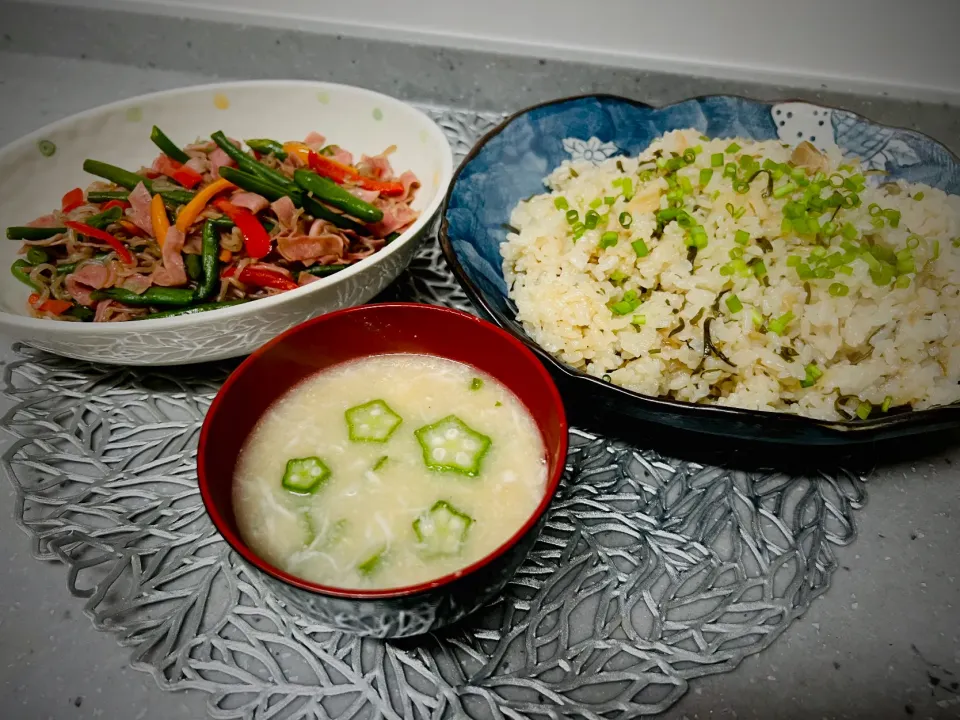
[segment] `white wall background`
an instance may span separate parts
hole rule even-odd
[[[833,88],[960,103],[960,0],[371,0],[33,0],[61,4],[115,8],[362,36],[598,62],[654,70],[691,72],[724,78],[750,79],[816,87],[825,82]]]

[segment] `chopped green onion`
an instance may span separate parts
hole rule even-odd
[[[704,168],[700,170],[699,179],[699,184],[702,188],[708,185],[713,176],[714,172],[712,168]]]
[[[631,245],[637,257],[640,258],[647,256],[650,252],[646,244],[643,239],[638,239],[631,243]]]
[[[633,316],[630,321],[632,325],[637,326],[644,326],[646,323],[646,316],[641,314]]]
[[[616,201],[616,197],[612,196],[605,196],[603,199],[603,203],[609,205],[613,205]]]
[[[741,150],[741,146],[736,143],[737,142],[732,142],[725,150],[726,153],[731,154],[735,154]]]
[[[579,218],[579,214],[577,210],[573,209],[569,209],[566,213],[566,218],[568,223],[571,224],[575,223]]]
[[[768,330],[778,335],[784,332],[789,324],[795,317],[791,311],[789,311],[772,321],[768,326]]]
[[[741,229],[736,231],[735,236],[735,242],[740,245],[748,245],[750,238],[750,234],[746,231]]]
[[[631,200],[634,194],[633,183],[632,179],[629,177],[623,177],[621,186],[623,193],[624,199],[627,201]]]
[[[800,264],[801,260],[800,256],[796,255],[789,255],[786,260],[787,267],[796,267]]]
[[[748,193],[750,188],[750,184],[744,180],[734,180],[733,185],[734,191],[738,194],[744,194]]]
[[[845,275],[850,276],[853,274],[853,268],[849,265],[842,265],[838,267],[837,266],[836,271]]]
[[[907,259],[897,261],[896,267],[898,274],[902,274],[911,273],[916,271],[916,266],[915,261],[911,258]]]
[[[838,228],[835,222],[831,221],[827,221],[821,228],[821,235],[827,238],[831,238],[838,233]]]
[[[475,391],[481,389],[483,385],[483,379],[475,377],[471,381],[468,388],[472,391]]]
[[[618,219],[620,224],[623,228],[629,228],[634,220],[632,216],[629,212],[625,211],[621,212]]]
[[[589,203],[588,207],[594,210],[595,210],[601,206],[602,202],[600,198],[595,198]]]
[[[912,250],[917,249],[919,246],[922,238],[915,234],[911,234],[907,239],[906,243],[906,247]]]
[[[879,271],[871,271],[871,278],[876,285],[883,287],[887,286],[893,279],[895,271],[893,267],[887,264],[883,264]]]
[[[753,273],[757,279],[761,279],[768,274],[766,266],[762,260],[756,260],[752,265]]]
[[[918,191],[920,192],[915,193],[913,197],[914,201],[919,201],[923,200],[924,196],[924,192],[922,191]]]
[[[838,173],[833,173],[828,179],[831,186],[835,188],[839,188],[843,187],[845,179],[843,176]]]
[[[614,231],[607,231],[602,234],[598,244],[601,249],[605,249],[616,245],[618,241],[618,233]]]
[[[566,210],[570,207],[567,200],[564,196],[560,196],[554,199],[554,204],[557,210]]]
[[[872,404],[868,401],[864,401],[859,404],[856,410],[856,415],[862,420],[867,420],[870,415],[872,410]]]
[[[654,176],[654,172],[648,169],[643,171],[638,174],[638,180],[641,182],[648,182],[652,180]]]
[[[774,189],[773,197],[779,199],[785,197],[785,196],[794,192],[798,189],[798,185],[792,180]]]
[[[849,240],[854,240],[857,236],[857,231],[854,225],[848,222],[843,225],[841,229],[841,233],[843,237]]]
[[[805,378],[801,382],[801,387],[805,388],[810,387],[823,375],[823,372],[816,364],[812,363],[805,366]]]
[[[728,162],[724,167],[723,176],[729,178],[736,178],[737,174],[737,165],[732,162]]]
[[[939,240],[933,240],[933,249],[932,260],[937,260],[940,255],[940,244]]]
[[[887,413],[891,406],[893,401],[892,397],[888,395],[884,399],[881,406],[881,412]]]
[[[587,229],[595,229],[599,221],[600,217],[598,213],[594,210],[590,210],[585,214],[584,224]]]
[[[722,167],[724,164],[724,157],[723,153],[715,153],[711,155],[711,167]]]
[[[679,179],[679,184],[681,188],[685,194],[693,194],[693,189],[692,184],[689,178],[690,177],[682,176]]]
[[[835,272],[829,268],[823,267],[818,267],[813,270],[814,278],[823,279],[831,279],[835,277]]]
[[[694,149],[688,148],[683,152],[682,157],[686,164],[693,164],[696,160],[696,153]]]
[[[805,280],[814,279],[814,271],[810,268],[808,264],[800,262],[796,267],[796,271],[799,278]]]
[[[707,233],[702,226],[695,226],[690,233],[690,240],[689,244],[698,249],[702,249],[706,247],[708,243]]]
[[[739,247],[734,247],[729,252],[729,258],[734,259],[741,258],[744,252],[743,248]]]
[[[730,295],[725,299],[725,303],[729,311],[733,314],[740,312],[743,308],[742,302],[740,300],[736,295]]]
[[[763,325],[763,317],[757,308],[751,308],[751,318],[755,326],[760,327]]]
[[[872,218],[883,214],[882,208],[876,203],[871,203],[868,207],[868,212]]]
[[[901,275],[896,279],[895,283],[895,287],[899,289],[904,289],[909,287],[911,282],[910,278],[906,275]]]
[[[849,291],[849,287],[842,283],[837,282],[830,285],[828,289],[829,294],[834,297],[842,297],[848,295]]]

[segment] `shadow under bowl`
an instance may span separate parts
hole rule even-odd
[[[503,330],[467,314],[455,310],[419,304],[399,303],[369,305],[343,310],[313,319],[289,330],[253,353],[232,373],[215,398],[203,424],[198,449],[199,490],[208,513],[220,534],[281,600],[306,617],[340,630],[381,638],[410,636],[429,632],[459,620],[484,605],[506,585],[537,540],[564,469],[567,447],[567,423],[562,400],[549,374],[529,349]],[[272,404],[300,382],[333,366],[371,356],[399,353],[428,354],[471,365],[499,381],[514,393],[536,421],[546,450],[547,480],[542,500],[525,524],[493,552],[461,570],[418,585],[388,589],[344,589],[316,584],[292,575],[260,558],[242,538],[233,511],[234,467],[247,438]]]

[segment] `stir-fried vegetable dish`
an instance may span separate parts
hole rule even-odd
[[[181,148],[155,126],[150,137],[161,152],[150,166],[134,172],[96,160],[86,159],[83,170],[100,179],[85,189],[75,188],[63,195],[59,209],[21,226],[7,228],[7,238],[24,243],[10,272],[31,289],[28,306],[32,316],[69,321],[102,322],[147,319],[201,312],[286,292],[338,272],[382,249],[415,221],[419,213],[410,207],[420,183],[410,170],[396,176],[389,159],[393,147],[376,156],[356,158],[314,131],[301,142],[251,138],[244,145],[220,132]]]

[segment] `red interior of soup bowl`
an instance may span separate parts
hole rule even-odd
[[[283,581],[303,589],[340,597],[369,598],[406,595],[431,589],[465,575],[493,560],[520,539],[548,508],[563,472],[567,448],[567,423],[561,398],[547,371],[531,351],[507,332],[463,312],[420,304],[395,303],[367,305],[335,312],[306,322],[287,331],[252,354],[229,377],[214,400],[204,422],[199,440],[198,473],[201,496],[213,523],[229,544],[251,564]],[[304,379],[335,365],[369,356],[396,353],[432,354],[471,365],[500,381],[516,395],[537,422],[546,450],[548,471],[544,497],[525,525],[491,554],[460,571],[419,585],[377,590],[341,589],[315,584],[289,574],[259,558],[240,537],[233,511],[232,492],[235,464],[246,439],[271,404]]]

